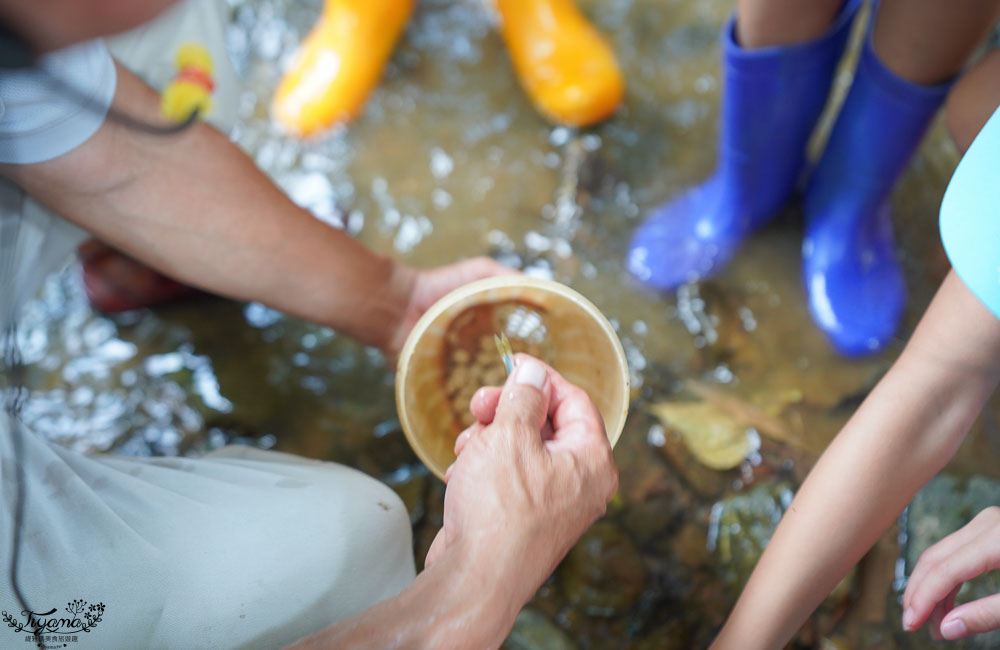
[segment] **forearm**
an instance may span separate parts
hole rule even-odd
[[[488,565],[486,558],[477,563],[463,561],[457,549],[443,557],[430,568],[422,572],[411,585],[397,596],[382,602],[356,616],[327,627],[291,646],[291,650],[313,650],[339,648],[379,649],[408,648],[498,648],[509,632],[522,603],[520,597],[514,597],[498,588],[499,583],[484,576],[480,569]]]
[[[888,528],[919,488],[948,462],[985,399],[981,392],[977,399],[945,386],[917,386],[900,371],[888,374],[819,460],[799,491],[767,547],[730,618],[716,642],[715,648],[778,648],[788,641],[838,582]],[[949,404],[930,398],[923,405],[915,404],[912,394],[928,397],[928,389],[941,389],[938,398],[955,400]],[[877,405],[891,400],[894,404],[888,408]]]
[[[1000,327],[990,315],[952,275],[939,293],[906,350],[816,464],[782,520],[714,647],[719,648],[778,648],[787,641],[834,586],[887,529],[920,487],[949,461],[997,383],[996,359],[1000,358]]]
[[[193,285],[234,298],[258,300],[283,311],[327,324],[370,344],[383,345],[404,313],[413,277],[409,270],[371,252],[342,232],[323,224],[295,205],[236,147],[206,124],[199,124],[177,136],[159,137],[132,132],[108,122],[91,139],[75,151],[45,164],[3,169],[18,183],[61,215],[166,274]],[[156,121],[158,97],[133,76],[120,68],[115,104],[130,113]]]

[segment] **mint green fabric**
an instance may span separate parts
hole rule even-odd
[[[980,132],[959,164],[947,188],[940,211],[940,225],[942,241],[953,268],[966,285],[993,314],[1000,318],[1000,109],[998,109]]]

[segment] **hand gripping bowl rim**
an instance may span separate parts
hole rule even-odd
[[[631,383],[627,359],[622,344],[610,322],[594,304],[579,292],[559,282],[523,276],[498,276],[468,283],[450,292],[433,304],[418,320],[409,334],[400,352],[396,368],[395,398],[399,420],[405,436],[411,448],[426,467],[439,478],[443,478],[443,468],[440,472],[435,468],[436,464],[413,434],[409,416],[405,407],[406,377],[416,345],[437,318],[457,305],[462,305],[467,308],[487,301],[476,299],[489,291],[521,287],[553,293],[576,305],[596,322],[611,344],[620,374],[623,396],[620,411],[612,414],[619,417],[619,424],[616,431],[610,432],[602,414],[602,421],[609,444],[613,449],[623,432],[630,404]]]

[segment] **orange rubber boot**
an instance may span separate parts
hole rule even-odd
[[[588,126],[610,117],[623,100],[624,82],[614,54],[609,44],[578,10],[573,0],[495,0],[501,20],[501,31],[510,53],[514,67],[521,84],[538,110],[554,121],[576,127]]]
[[[275,95],[272,108],[273,114],[288,131],[300,136],[307,136],[342,122],[347,122],[360,113],[367,98],[379,80],[383,69],[412,12],[416,0],[326,0],[323,15],[300,46],[291,69],[284,77]]]

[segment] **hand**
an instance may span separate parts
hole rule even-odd
[[[483,388],[473,397],[471,409],[478,422],[457,439],[458,458],[448,472],[444,509],[444,524],[430,548],[424,565],[430,567],[447,553],[457,550],[474,559],[468,564],[490,570],[494,575],[483,578],[487,585],[502,591],[515,612],[537,589],[583,532],[602,514],[617,488],[617,474],[601,417],[587,394],[546,365],[521,353],[515,357],[516,368],[503,388]],[[543,440],[542,429],[551,422],[552,435]]]
[[[390,359],[394,361],[411,330],[423,313],[439,299],[456,288],[477,280],[495,276],[518,273],[517,271],[503,265],[488,257],[477,257],[449,265],[426,270],[418,270],[400,265],[397,273],[401,278],[394,279],[393,283],[406,297],[406,306],[403,315],[383,350]]]
[[[497,648],[507,637],[519,611],[581,534],[602,513],[617,488],[617,475],[600,415],[586,394],[546,365],[526,355],[516,355],[516,369],[503,388],[482,388],[473,398],[471,408],[479,423],[459,439],[461,455],[449,471],[444,506],[444,525],[428,552],[424,569],[406,589],[353,617],[333,624],[300,641],[295,648]],[[544,440],[541,432],[547,421],[552,425],[551,436]]]
[[[1000,628],[1000,593],[955,607],[955,598],[963,583],[983,573],[1000,568],[1000,507],[990,507],[983,511],[965,526],[924,551],[907,583],[903,598],[903,630],[916,631],[926,620],[931,636],[936,640],[951,640],[982,633]]]

